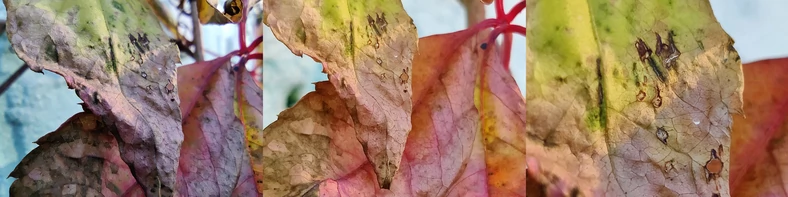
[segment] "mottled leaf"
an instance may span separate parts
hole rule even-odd
[[[11,196],[139,196],[144,194],[132,175],[128,167],[119,156],[118,144],[111,133],[117,132],[114,126],[106,123],[98,116],[83,111],[71,117],[55,131],[43,136],[36,142],[39,146],[29,153],[14,170],[10,176],[16,178],[10,189]]]
[[[275,36],[287,46],[296,56],[305,54],[322,63],[331,85],[336,92],[351,118],[348,124],[364,147],[364,153],[372,162],[381,188],[389,188],[393,175],[398,169],[408,132],[411,128],[410,116],[412,109],[410,90],[411,61],[416,47],[417,36],[415,27],[399,1],[371,0],[331,0],[327,1],[307,0],[295,0],[291,1],[264,1],[264,21],[271,29]],[[289,165],[286,163],[278,163],[274,165]]]
[[[733,120],[731,114],[741,112],[743,80],[739,56],[732,46],[733,42],[716,21],[708,0],[668,1],[534,0],[528,2],[527,93],[527,154],[540,164],[539,172],[547,179],[529,178],[529,194],[533,185],[539,191],[552,191],[557,187],[559,195],[608,196],[674,196],[688,194],[704,196],[720,195],[729,197],[730,133]]]
[[[175,88],[175,63],[179,62],[177,46],[168,42],[156,18],[144,1],[122,1],[100,0],[75,1],[27,0],[4,0],[8,10],[8,35],[15,51],[34,71],[49,70],[63,76],[70,88],[76,89],[77,95],[85,102],[88,109],[97,115],[108,118],[118,129],[118,141],[122,159],[133,169],[134,176],[148,194],[168,196],[174,195],[178,159],[183,135],[181,131],[181,118],[178,107],[179,100]]]
[[[269,125],[263,132],[263,136],[264,196],[303,196],[307,193],[314,193],[319,191],[318,184],[328,179],[339,180],[361,169],[364,165],[369,163],[363,151],[361,143],[357,140],[355,128],[346,104],[339,97],[336,89],[328,82],[319,82],[315,84],[316,91],[307,94],[294,106],[280,113],[278,120]],[[376,177],[367,182],[377,187]]]
[[[784,84],[788,83],[788,58],[755,62],[744,65],[744,76],[746,87],[744,91],[744,114],[734,116],[733,133],[731,156],[732,160],[730,186],[733,191],[733,196],[788,196],[786,192],[788,185],[785,180],[788,176],[786,172],[786,164],[788,160],[785,153],[788,149],[785,142],[788,129],[787,119],[788,111],[788,89],[784,88]]]

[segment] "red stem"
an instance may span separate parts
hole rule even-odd
[[[246,51],[241,54],[247,54],[253,52],[254,49],[260,45],[263,40],[263,37],[261,36],[257,38],[247,47],[246,48],[247,51]]]
[[[506,13],[506,19],[507,23],[511,23],[517,15],[518,15],[524,10],[526,6],[526,2],[524,0],[520,2],[513,7],[507,15]]]
[[[507,72],[511,72],[509,68],[510,66],[511,53],[513,42],[513,34],[511,33],[505,33],[504,35],[503,48],[504,49],[503,53],[503,57],[502,61],[503,61],[504,68]]]
[[[506,24],[498,27],[494,29],[493,30],[490,34],[488,39],[487,44],[494,44],[497,37],[502,33],[517,33],[522,35],[525,36],[526,32],[526,28],[521,26],[515,25]]]
[[[263,58],[263,54],[261,53],[254,53],[249,55],[246,57],[250,60],[262,60]]]
[[[501,22],[501,21],[497,19],[485,19],[472,27],[468,30],[470,30],[475,33],[487,28],[494,27],[502,23]]]
[[[246,0],[242,0],[242,14],[241,19],[238,24],[239,30],[239,41],[240,51],[244,53],[241,54],[245,54],[248,49],[247,48],[245,36],[246,14],[247,16],[247,2]]]
[[[496,18],[498,19],[502,19],[504,16],[505,15],[504,8],[503,0],[495,0]]]

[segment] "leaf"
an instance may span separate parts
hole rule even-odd
[[[242,15],[240,11],[241,6],[241,0],[227,0],[227,6],[224,7],[226,13],[220,12],[217,8],[219,1],[217,0],[197,0],[197,7],[199,15],[200,23],[205,24],[218,24],[235,23],[240,21]],[[237,10],[234,8],[239,8]]]
[[[315,187],[323,181],[329,179],[338,180],[359,169],[368,161],[363,151],[362,145],[356,138],[357,131],[354,127],[348,108],[339,96],[336,89],[328,82],[317,82],[315,86],[315,91],[307,94],[294,106],[280,113],[278,120],[270,124],[263,132],[263,141],[264,191],[263,196],[303,196],[307,193],[313,193],[319,191]],[[368,182],[377,186],[376,178]]]
[[[178,157],[183,138],[177,93],[175,89],[175,63],[179,62],[177,47],[167,41],[155,15],[151,13],[144,1],[35,1],[5,0],[8,11],[8,28],[9,38],[17,55],[35,71],[46,69],[63,76],[70,88],[76,89],[77,95],[86,103],[86,107],[94,114],[107,118],[117,126],[120,152],[123,159],[133,170],[135,178],[146,192],[155,191],[146,195],[174,195]]]
[[[525,103],[513,78],[504,68],[499,47],[491,47],[486,50],[480,50],[479,45],[487,40],[487,34],[474,35],[475,32],[467,30],[448,34],[426,37],[419,40],[419,53],[414,59],[414,75],[413,79],[414,99],[413,129],[409,135],[402,163],[403,167],[397,174],[392,190],[396,196],[525,196]],[[477,77],[485,83],[478,84]]]
[[[352,118],[348,125],[354,130],[359,142],[364,145],[364,153],[372,162],[381,188],[389,188],[393,176],[399,167],[405,140],[410,129],[411,99],[410,90],[411,62],[416,45],[417,36],[415,27],[399,1],[371,0],[334,0],[328,1],[303,0],[299,1],[264,1],[264,21],[271,29],[275,36],[299,56],[305,54],[322,63],[331,84]],[[276,165],[288,165],[284,163]]]
[[[181,151],[180,167],[178,172],[179,194],[187,196],[203,195],[214,196],[252,196],[257,194],[255,181],[246,147],[244,126],[235,113],[234,103],[236,76],[229,65],[229,59],[219,58],[225,62],[215,61],[205,62],[179,67],[179,84],[182,89],[179,93],[184,100],[188,98],[196,100],[194,107],[183,122],[184,140]],[[208,81],[204,88],[200,88],[199,95],[190,95],[195,86],[200,86],[202,81]],[[214,73],[209,76],[206,72]],[[212,63],[220,65],[215,67]]]
[[[788,130],[786,122],[786,112],[788,112],[788,92],[782,84],[788,83],[788,78],[785,74],[788,70],[788,58],[783,58],[744,64],[744,76],[746,87],[744,91],[744,103],[746,107],[743,114],[734,116],[732,147],[731,154],[732,160],[730,186],[734,192],[732,196],[787,196],[785,180],[785,164],[788,158],[783,157],[786,150],[785,137]]]
[[[316,83],[316,91],[308,94],[293,107],[281,113],[279,119],[266,128],[263,142],[265,189],[265,196],[462,196],[525,196],[525,139],[523,135],[525,122],[525,104],[512,77],[503,69],[503,65],[496,48],[483,51],[477,47],[488,35],[475,36],[473,31],[462,31],[457,33],[420,38],[419,53],[414,59],[413,93],[414,109],[412,120],[413,130],[409,133],[400,168],[396,173],[390,190],[379,188],[373,165],[363,154],[364,146],[356,140],[355,131],[347,109],[329,82]],[[480,68],[485,68],[488,78],[484,90],[485,118],[480,117],[475,101],[476,79]]]
[[[549,192],[553,188],[564,188],[558,192],[563,195],[578,194],[586,196],[667,196],[691,193],[709,197],[715,193],[725,197],[731,195],[728,187],[730,160],[728,152],[730,148],[731,114],[741,112],[742,73],[738,55],[732,46],[733,42],[716,21],[708,1],[702,0],[680,1],[582,1],[576,0],[542,1],[528,1],[528,11],[527,92],[527,155],[540,164],[539,173],[548,179],[528,178],[529,192],[534,188]],[[712,151],[717,153],[714,160]]]
[[[263,194],[264,167],[263,162],[264,158],[263,153],[263,106],[262,87],[261,81],[255,80],[252,74],[241,68],[240,72],[236,72],[236,78],[242,78],[236,81],[236,93],[238,112],[237,116],[244,125],[245,136],[245,140],[250,158],[250,163],[251,167],[254,172],[254,178],[258,193]]]
[[[86,196],[141,196],[143,192],[131,174],[128,167],[120,157],[118,150],[118,144],[111,133],[118,131],[113,126],[106,123],[98,116],[85,112],[74,115],[56,130],[42,137],[36,142],[39,146],[29,153],[14,170],[10,176],[17,178],[11,186],[10,191],[11,196],[59,196],[63,195]]]

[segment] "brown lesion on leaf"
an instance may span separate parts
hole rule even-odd
[[[717,150],[713,149],[711,149],[711,153],[710,158],[706,163],[704,167],[705,170],[707,174],[706,179],[707,183],[708,182],[719,177],[724,165],[724,164],[720,158],[719,158]],[[720,145],[720,151],[722,150]]]
[[[656,55],[660,57],[664,66],[669,69],[674,66],[675,66],[678,59],[681,53],[677,48],[674,41],[674,37],[675,35],[673,31],[668,31],[668,38],[667,43],[663,43],[660,35],[656,32],[656,52],[655,50]]]
[[[664,127],[657,127],[656,135],[659,140],[665,145],[667,145],[667,140],[669,136],[669,135],[667,131]]]
[[[403,71],[401,75],[399,77],[401,81],[401,85],[407,84],[409,80],[409,76],[408,72],[409,68],[406,68],[401,71]]]
[[[639,58],[642,63],[645,63],[645,60],[651,57],[652,51],[645,43],[641,38],[637,38],[639,39],[635,42],[635,46],[637,51],[639,55]]]
[[[382,14],[382,15],[378,13],[374,19],[371,15],[367,15],[367,21],[368,23],[373,29],[378,36],[382,36],[382,34],[387,32],[387,21],[385,18],[385,14]]]
[[[639,101],[643,101],[647,95],[646,94],[643,90],[640,90],[638,94],[636,96],[636,100]]]

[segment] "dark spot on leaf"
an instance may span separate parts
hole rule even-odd
[[[645,43],[641,38],[637,38],[639,39],[635,42],[635,46],[637,51],[639,55],[639,58],[642,63],[645,63],[645,60],[651,56],[652,52],[652,51]]]
[[[121,11],[121,12],[125,12],[125,10],[122,5],[121,3],[120,5],[120,3],[116,1],[112,1],[112,3],[113,7]]]
[[[667,43],[662,43],[662,39],[658,33],[656,33],[656,39],[657,43],[655,47],[656,47],[656,53],[661,59],[664,66],[669,69],[674,66],[675,66],[678,59],[681,53],[675,45],[674,38],[675,35],[673,31],[668,32],[668,39]]]
[[[117,62],[115,54],[114,46],[112,41],[112,37],[110,35],[109,39],[110,57],[110,63],[107,65],[110,70],[116,73],[117,73]]]
[[[669,136],[668,132],[663,128],[665,127],[658,127],[657,130],[656,135],[659,140],[664,144],[667,145],[667,140]]]
[[[98,92],[93,92],[92,98],[93,96],[93,102],[94,104],[98,104],[100,100],[99,101],[99,97]]]
[[[604,86],[603,88],[604,81],[602,69],[602,65],[601,58],[597,56],[596,61],[598,86],[597,89],[598,96],[599,116],[598,114],[600,125],[605,128],[606,122],[606,107],[604,99]]]

